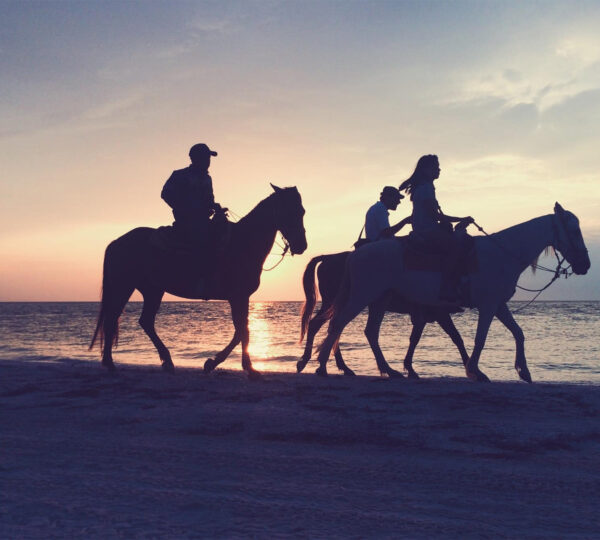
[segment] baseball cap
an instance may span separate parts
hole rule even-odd
[[[190,158],[193,155],[206,155],[208,154],[212,156],[218,156],[217,152],[212,150],[204,143],[200,143],[193,145],[190,149],[189,154]]]
[[[381,197],[394,197],[398,199],[399,200],[403,199],[404,197],[396,187],[390,186],[385,186],[382,191],[381,193]]]

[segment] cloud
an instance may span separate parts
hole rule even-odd
[[[115,115],[122,114],[131,109],[142,102],[144,97],[143,93],[139,91],[135,91],[134,93],[103,102],[94,106],[87,110],[80,116],[85,119],[94,121],[114,117]]]

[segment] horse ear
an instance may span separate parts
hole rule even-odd
[[[555,203],[554,212],[555,214],[560,215],[564,213],[564,210],[562,206],[557,202]]]
[[[271,186],[276,193],[277,193],[284,190],[281,188],[277,186],[272,183],[270,183]]]

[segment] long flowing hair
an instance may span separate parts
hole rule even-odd
[[[436,166],[439,162],[437,155],[430,154],[421,156],[418,161],[412,175],[399,186],[399,190],[411,195],[411,201],[412,199],[412,193],[415,187],[430,180],[425,171],[429,169],[435,164]]]

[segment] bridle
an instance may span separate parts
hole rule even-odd
[[[277,208],[275,206],[272,210],[273,222],[279,233],[281,234],[283,245],[279,244],[276,239],[275,242],[282,250],[280,255],[280,259],[272,266],[268,268],[263,267],[263,271],[270,271],[276,268],[282,262],[286,255],[294,256],[290,249],[290,245],[286,237],[287,236],[279,227],[280,220],[280,216]],[[292,232],[296,230],[300,231],[301,226],[295,226],[290,229],[286,229],[286,233]]]
[[[587,254],[588,252],[587,248],[577,247],[563,219],[564,211],[561,211],[553,216],[552,222],[554,238],[554,245],[560,239],[561,229],[566,239],[566,248],[561,251],[567,260],[572,260],[580,254]]]

